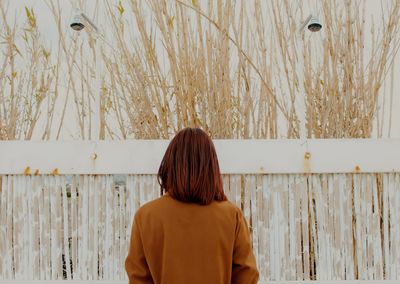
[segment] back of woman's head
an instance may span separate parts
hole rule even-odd
[[[207,134],[202,130],[198,128],[185,128],[176,134],[170,143],[163,158],[159,169],[157,178],[161,188],[161,193],[167,192],[174,198],[180,201],[200,204],[205,205],[210,203],[214,200],[219,201],[225,201],[226,197],[223,190],[222,178],[220,172],[218,160],[213,142]]]

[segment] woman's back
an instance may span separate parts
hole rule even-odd
[[[209,136],[199,128],[184,128],[174,137],[167,148],[160,165],[157,177],[163,197],[144,205],[135,215],[132,231],[130,247],[126,261],[126,269],[131,284],[155,283],[160,284],[226,284],[230,283],[255,284],[258,280],[258,273],[250,241],[250,234],[245,220],[240,210],[228,201],[223,189],[222,177],[214,145]]]
[[[201,205],[177,201],[168,194],[166,194],[160,198],[148,203],[138,210],[135,216],[132,232],[131,244],[126,262],[126,269],[131,283],[184,284],[192,283],[213,284],[243,283],[247,284],[258,283],[258,273],[250,242],[248,227],[239,208],[228,201],[214,201],[208,205]]]

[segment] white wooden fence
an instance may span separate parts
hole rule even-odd
[[[278,284],[375,284],[379,283],[386,284],[398,284],[398,281],[388,280],[377,281],[371,280],[373,281],[363,280],[348,280],[340,281],[342,280],[328,281],[321,281],[315,280],[313,281],[272,281],[267,283]],[[116,281],[94,280],[30,280],[29,279],[29,284],[106,284],[104,283],[111,284],[126,284],[128,281]],[[7,284],[26,284],[28,281],[24,280],[0,280],[0,283]]]
[[[400,140],[311,140],[307,141],[289,140],[276,141],[256,140],[215,140],[223,177],[225,190],[230,200],[242,208],[251,227],[254,250],[261,275],[261,282],[291,280],[400,280]],[[0,279],[20,279],[55,280],[59,279],[88,280],[126,280],[124,265],[133,214],[140,205],[160,195],[155,175],[168,141],[135,140],[115,142],[22,142],[0,142],[0,174],[1,180],[0,203]]]

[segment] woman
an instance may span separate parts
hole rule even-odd
[[[230,283],[251,284],[258,282],[258,273],[251,245],[249,229],[240,209],[228,201],[224,193],[218,161],[213,142],[205,132],[198,128],[187,128],[182,130],[172,139],[166,151],[160,166],[157,177],[161,188],[162,197],[146,204],[137,211],[134,218],[129,251],[125,264],[130,284],[154,283],[159,284],[226,284]]]

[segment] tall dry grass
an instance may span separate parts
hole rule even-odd
[[[249,54],[250,34],[245,31],[249,23],[245,4],[235,8],[232,1],[209,2],[204,7],[195,1],[190,4],[186,2],[149,1],[141,7],[137,1],[130,1],[128,7],[135,18],[136,28],[139,33],[139,40],[132,43],[124,41],[124,36],[117,37],[122,57],[127,59],[123,65],[115,64],[111,76],[113,97],[123,94],[123,100],[114,99],[114,111],[123,109],[127,115],[135,137],[142,138],[167,138],[185,126],[200,126],[216,138],[224,138],[277,137],[277,104],[283,113],[287,112],[277,101],[276,95],[272,90],[270,76],[266,61],[258,67]],[[114,34],[121,35],[124,25],[124,13],[114,14],[114,6],[108,5],[108,12],[113,22]],[[154,20],[150,26],[146,26],[146,13],[149,9]],[[156,47],[157,41],[161,41],[162,54],[158,53],[160,46]],[[242,16],[235,19],[236,8]],[[117,116],[118,120],[122,122],[121,116]],[[108,66],[112,64],[108,58]],[[130,46],[134,49],[133,55]]]
[[[40,139],[51,139],[50,134],[53,127],[53,122],[55,111],[55,105],[59,95],[59,87],[60,81],[59,70],[60,62],[57,54],[44,44],[43,37],[38,28],[35,13],[32,9],[27,8],[23,11],[25,15],[23,24],[11,24],[7,18],[8,11],[4,1],[0,1],[1,52],[0,59],[2,67],[0,71],[0,140],[31,139],[38,121],[42,119],[43,126],[37,134]]]
[[[258,1],[250,2],[214,1],[148,1],[144,4],[137,1],[130,1],[124,12],[109,4],[108,13],[112,21],[113,33],[117,35],[117,44],[123,64],[113,62],[113,58],[106,58],[110,72],[110,95],[114,103],[113,111],[117,113],[123,110],[128,117],[134,136],[140,138],[166,138],[184,126],[201,126],[215,138],[299,138],[299,107],[296,101],[305,99],[307,138],[365,138],[371,136],[373,123],[376,118],[379,95],[383,95],[381,87],[392,64],[399,46],[397,35],[399,27],[399,2],[392,2],[392,6],[382,7],[382,22],[372,25],[370,35],[366,23],[365,1],[321,1],[319,15],[325,27],[319,34],[298,33],[301,20],[307,17],[306,4],[302,1],[270,1],[264,6]],[[133,15],[140,35],[136,41],[128,43],[124,39],[123,33],[130,30],[124,27],[126,14]],[[153,21],[146,26],[146,18],[149,12]],[[122,115],[117,114],[119,124],[123,125]],[[157,46],[158,41],[162,41],[162,52]],[[287,131],[278,131],[278,125]]]
[[[70,33],[67,25],[71,15],[66,15],[62,8],[65,3],[57,1],[46,2],[58,28],[59,38],[57,49],[47,56],[34,20],[34,10],[27,16],[28,36],[25,49],[20,55],[14,45],[23,27],[8,25],[2,5],[4,38],[8,44],[2,46],[4,61],[0,80],[3,109],[0,116],[9,139],[29,139],[34,129],[45,139],[62,137],[66,121],[76,120],[74,138],[89,139],[93,123],[93,97],[99,94],[95,84],[96,72],[94,61],[99,56],[103,64],[101,91],[101,135],[102,139],[151,138],[169,138],[180,129],[187,126],[200,126],[215,138],[299,138],[301,114],[305,113],[307,138],[371,137],[374,124],[382,134],[383,124],[391,123],[378,107],[378,102],[384,96],[382,87],[389,77],[399,45],[399,1],[383,3],[374,24],[370,25],[372,16],[366,13],[366,1],[319,1],[315,7],[304,1],[231,1],[227,0],[209,1],[164,0],[126,1],[98,1],[96,11],[87,13],[104,28],[106,41],[100,55],[95,50],[96,37],[89,28],[80,33]],[[324,25],[320,33],[298,32],[298,28],[310,12],[316,12]],[[15,57],[21,57],[32,65],[15,73]],[[80,9],[86,11],[87,1],[75,1]],[[38,130],[37,122],[40,118],[45,121],[43,129]],[[65,70],[61,79],[59,75],[60,69]],[[304,99],[305,110],[300,108]],[[54,108],[57,99],[59,107]],[[55,124],[54,113],[58,116]]]
[[[304,59],[305,63],[304,70],[304,84],[306,92],[307,116],[307,128],[309,137],[322,138],[367,138],[371,136],[374,120],[377,116],[377,111],[379,95],[383,95],[382,86],[389,70],[393,62],[399,46],[397,35],[399,31],[399,1],[393,1],[391,6],[384,18],[384,24],[377,23],[371,27],[370,39],[366,40],[368,32],[366,24],[365,2],[349,1],[343,1],[339,9],[335,1],[326,1],[322,4],[325,26],[333,28],[325,29],[320,62],[313,65],[312,45],[304,45]],[[376,124],[379,128],[379,118]],[[371,48],[370,52],[365,50]]]

